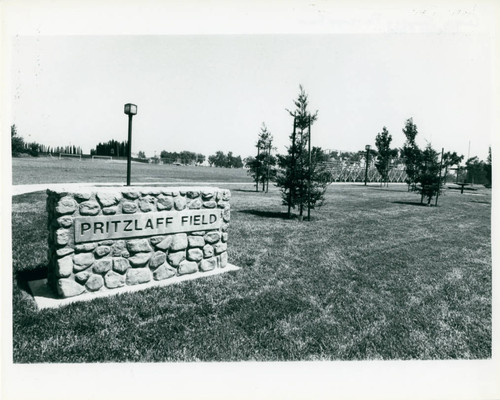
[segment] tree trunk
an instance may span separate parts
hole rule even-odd
[[[289,197],[288,207],[287,216],[290,220],[291,214],[291,188],[289,188],[289,194],[288,199]]]

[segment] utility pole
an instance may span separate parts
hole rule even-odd
[[[442,148],[441,158],[440,163],[439,175],[438,186],[438,191],[437,189],[436,195],[435,206],[437,206],[439,194],[439,192],[441,185],[441,174],[443,161],[444,153],[444,148]]]
[[[308,179],[308,211],[307,216],[309,222],[310,220],[310,212],[311,206],[310,202],[311,194],[311,118],[309,115],[308,122],[308,154],[309,158]]]
[[[369,159],[370,145],[366,145],[365,147],[366,151],[366,160],[365,175],[365,179],[364,183],[365,187],[367,185],[368,171]]]

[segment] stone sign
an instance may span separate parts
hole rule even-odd
[[[85,191],[47,190],[48,236],[48,284],[63,298],[75,296],[88,292],[98,292],[155,281],[171,279],[188,274],[198,274],[227,266],[227,246],[230,215],[230,190],[206,187],[169,188],[143,187],[110,188],[92,188]]]

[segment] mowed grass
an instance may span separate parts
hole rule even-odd
[[[12,185],[25,184],[54,183],[120,182],[126,183],[127,167],[126,161],[93,160],[63,159],[59,160],[46,157],[37,158],[12,158]],[[252,182],[244,168],[234,169],[199,166],[197,167],[191,166],[158,165],[133,162],[131,166],[131,184],[159,182],[183,182],[187,181],[198,182]]]
[[[123,362],[281,360],[464,359],[486,359],[491,357],[491,257],[490,236],[491,191],[483,189],[461,195],[459,191],[449,190],[440,198],[439,207],[419,207],[419,195],[407,192],[405,185],[392,185],[387,189],[376,186],[333,185],[328,188],[325,206],[312,212],[311,222],[286,219],[279,193],[274,187],[268,194],[251,192],[247,186],[232,186],[232,209],[228,252],[230,262],[241,267],[239,271],[171,286],[73,304],[62,308],[38,311],[26,287],[26,280],[43,277],[46,262],[45,193],[37,193],[13,197],[13,319],[14,361],[18,363],[47,362]]]

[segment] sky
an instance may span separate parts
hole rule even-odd
[[[386,126],[393,138],[392,147],[401,147],[405,140],[402,130],[407,119],[412,118],[418,129],[417,142],[422,147],[429,143],[438,150],[452,151],[485,159],[492,141],[493,95],[492,44],[489,36],[481,33],[432,33],[322,34],[136,35],[17,35],[12,42],[12,122],[25,140],[51,145],[80,145],[86,154],[99,143],[113,139],[123,141],[127,139],[127,117],[123,112],[123,105],[130,102],[138,105],[138,113],[133,120],[133,152],[144,151],[148,157],[163,151],[193,151],[207,156],[220,150],[244,157],[255,154],[257,137],[263,123],[273,135],[277,153],[285,153],[293,122],[286,109],[291,109],[302,85],[309,97],[310,111],[318,110],[318,119],[312,127],[312,144],[327,149],[350,151],[363,150],[366,144],[374,146],[376,135]]]

